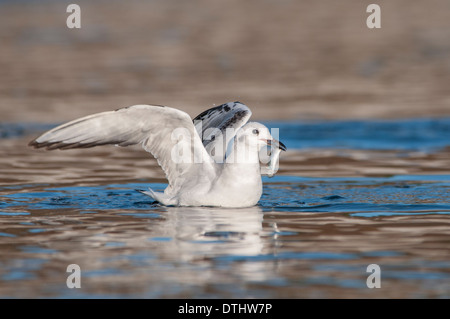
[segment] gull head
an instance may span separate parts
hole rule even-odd
[[[286,146],[281,142],[273,137],[271,133],[267,127],[262,124],[255,122],[250,122],[243,126],[237,136],[239,140],[244,140],[246,144],[250,147],[255,147],[259,151],[263,147],[269,146],[269,147],[286,151]]]

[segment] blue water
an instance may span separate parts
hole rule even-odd
[[[0,139],[11,138],[31,135],[34,134],[38,134],[39,132],[43,132],[52,128],[56,126],[49,124],[27,123],[0,123]]]
[[[394,120],[358,120],[291,122],[273,122],[265,124],[273,128],[280,128],[280,139],[290,148],[298,149],[309,148],[315,149],[320,148],[330,148],[337,149],[341,148],[369,150],[423,151],[427,152],[440,150],[450,145],[450,117],[442,118],[425,118]]]
[[[321,178],[289,176],[275,176],[271,178],[262,178],[265,186],[263,195],[258,205],[263,211],[316,212],[345,212],[350,213],[354,216],[368,217],[415,213],[450,214],[450,175],[400,175],[388,177],[349,177]],[[0,196],[0,215],[21,215],[34,210],[49,210],[76,209],[83,213],[93,213],[97,210],[120,210],[147,211],[161,206],[148,197],[135,190],[150,187],[155,190],[163,191],[167,184],[143,183],[115,184],[98,186],[47,187],[43,186],[41,192],[26,192],[27,186],[22,186],[21,192]],[[144,213],[139,216],[155,217],[159,214]],[[2,188],[10,190],[9,186]],[[28,185],[33,188],[37,185]]]

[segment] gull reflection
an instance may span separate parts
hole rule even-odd
[[[164,213],[165,221],[159,224],[159,235],[166,238],[170,238],[174,245],[166,245],[166,248],[170,250],[170,254],[176,253],[178,257],[184,260],[189,260],[196,259],[200,257],[212,257],[228,255],[253,256],[260,254],[262,250],[263,245],[261,237],[262,230],[263,212],[258,206],[247,208],[231,209],[207,207],[166,207],[166,212]]]

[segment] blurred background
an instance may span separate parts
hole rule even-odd
[[[387,1],[383,0],[357,1],[232,0],[224,1],[195,0],[109,1],[75,1],[81,8],[81,29],[70,29],[66,27],[67,6],[74,1],[2,1],[0,5],[0,122],[35,122],[56,123],[96,112],[114,109],[134,104],[160,104],[183,109],[193,116],[214,105],[239,100],[252,108],[255,119],[313,119],[436,117],[450,115],[450,2],[446,0],[416,1],[406,0]],[[381,29],[368,29],[366,8],[371,2],[381,6]]]

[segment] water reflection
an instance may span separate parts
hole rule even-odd
[[[243,263],[233,266],[234,275],[230,276],[230,264],[214,260],[220,256],[256,256],[261,254],[263,247],[263,211],[258,207],[239,209],[162,207],[154,207],[149,210],[99,211],[78,211],[74,208],[58,210],[36,210],[27,215],[13,215],[14,221],[9,221],[0,227],[0,232],[10,235],[3,237],[3,253],[0,259],[2,284],[0,288],[0,296],[9,297],[64,296],[68,297],[133,296],[160,297],[171,294],[174,287],[182,291],[213,283],[234,287],[236,282],[251,280],[263,281],[271,276],[270,266],[258,263]],[[83,290],[69,291],[65,285],[65,268],[72,263],[79,264],[82,270]],[[32,267],[27,266],[33,261],[40,261]],[[27,286],[26,291],[17,287]]]
[[[219,255],[242,255],[253,256],[261,253],[263,246],[261,238],[263,215],[261,208],[255,207],[236,209],[230,209],[203,207],[197,208],[173,207],[167,207],[164,215],[166,220],[160,224],[158,231],[159,235],[149,239],[158,241],[159,240],[170,239],[171,245],[167,245],[163,248],[172,254],[176,254],[184,260],[189,260],[204,256],[211,257]]]
[[[235,285],[239,282],[253,281],[258,282],[267,280],[273,277],[273,262],[265,263],[244,262],[238,263],[233,263],[234,259],[256,257],[262,255],[265,241],[263,227],[263,213],[260,207],[255,206],[250,208],[230,209],[203,207],[205,208],[187,208],[171,207],[165,208],[164,221],[158,225],[158,229],[149,240],[153,242],[159,242],[155,250],[160,260],[172,265],[186,262],[188,268],[205,267],[198,271],[189,271],[174,277],[179,280],[187,284],[194,285],[202,284]],[[230,258],[228,261],[222,258]],[[169,276],[173,278],[173,273]]]

